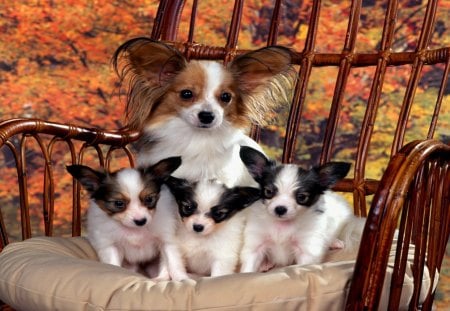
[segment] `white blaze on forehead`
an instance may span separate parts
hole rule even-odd
[[[121,213],[118,213],[115,217],[126,226],[131,227],[136,227],[135,220],[140,220],[145,219],[147,224],[149,224],[151,220],[151,212],[142,203],[139,196],[141,192],[144,188],[144,184],[139,171],[132,169],[123,169],[117,173],[117,183],[119,184],[120,190],[122,194],[128,197],[129,201],[125,211]]]
[[[298,170],[297,166],[287,164],[289,165],[284,165],[282,169],[280,170],[275,179],[275,186],[277,187],[279,195],[280,194],[290,194],[294,192],[298,187],[299,186],[298,181]]]
[[[198,205],[198,209],[202,212],[206,212],[210,210],[210,208],[218,204],[224,189],[222,184],[218,183],[219,182],[204,180],[206,181],[200,181],[195,190],[195,199]]]
[[[124,169],[119,171],[117,175],[117,182],[119,183],[121,191],[127,194],[130,200],[133,201],[137,199],[139,200],[139,193],[143,190],[144,186],[141,176],[139,172],[133,169]]]
[[[200,64],[204,68],[205,76],[205,97],[210,103],[216,101],[217,92],[221,91],[222,85],[224,81],[225,77],[225,69],[220,63],[212,61],[204,61]]]
[[[282,206],[288,209],[282,217],[285,219],[291,219],[297,215],[297,203],[295,197],[295,192],[299,185],[297,178],[298,168],[294,165],[284,165],[278,173],[275,179],[274,183],[277,189],[277,191],[274,197],[268,201],[268,205],[267,207],[269,212],[277,217],[275,209],[279,206]]]

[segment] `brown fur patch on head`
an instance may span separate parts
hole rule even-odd
[[[183,69],[186,65],[186,60],[177,50],[165,44],[146,38],[136,38],[126,42],[117,49],[113,57],[113,64],[115,69],[122,81],[128,80],[128,87],[126,111],[128,126],[131,129],[141,130],[150,116],[155,106],[159,104],[177,73]]]
[[[235,127],[242,128],[249,126],[250,120],[248,116],[248,108],[244,103],[238,86],[238,82],[231,71],[221,65],[222,71],[220,77],[212,77],[215,79],[221,79],[219,87],[215,90],[214,97],[224,110],[224,117],[228,122],[232,123]],[[212,79],[205,73],[205,65],[201,66],[201,61],[192,60],[187,66],[176,78],[174,83],[175,89],[179,92],[184,89],[190,89],[194,91],[194,96],[190,102],[186,102],[177,106],[187,107],[189,105],[202,100],[206,100],[206,86],[208,83],[207,79]],[[231,102],[225,102],[221,99],[221,95],[228,92],[231,96]]]
[[[72,165],[67,166],[67,170],[75,179],[79,181],[82,185],[89,193],[92,199],[97,203],[100,208],[110,215],[117,213],[123,212],[130,200],[122,191],[120,186],[116,178],[117,173],[110,173],[97,171],[87,166],[81,165]],[[124,205],[119,206],[114,202],[121,201]]]
[[[266,124],[265,116],[269,113],[282,105],[291,101],[297,76],[291,61],[291,56],[292,52],[286,48],[278,46],[271,46],[244,54],[236,58],[229,66],[237,82],[237,85],[242,95],[242,101],[248,110],[250,119],[257,124],[264,125]]]
[[[166,158],[161,160],[155,164],[150,166],[140,168],[141,172],[141,177],[144,182],[145,186],[148,187],[155,184],[160,187],[163,182],[167,180],[174,171],[181,165],[182,161],[181,157],[177,156],[173,157]],[[159,188],[156,189],[159,191]]]
[[[175,49],[165,44],[146,38],[137,38],[128,41],[118,48],[113,57],[113,65],[122,81],[128,80],[128,90],[126,112],[128,126],[130,129],[141,130],[146,126],[166,120],[181,108],[191,104],[197,99],[201,97],[205,79],[198,61],[192,61],[188,63],[184,56]],[[289,49],[277,46],[273,46],[246,53],[236,58],[228,67],[231,75],[225,76],[223,89],[219,93],[229,89],[234,95],[233,101],[228,105],[224,105],[226,119],[238,127],[245,127],[249,125],[249,120],[261,125],[267,124],[265,118],[267,114],[283,104],[290,102],[296,79],[296,73],[291,64],[291,53]],[[180,92],[185,88],[194,91],[194,97],[188,101],[180,99]]]
[[[226,119],[233,124],[236,128],[245,128],[249,127],[251,122],[250,111],[248,107],[244,102],[245,96],[243,97],[238,90],[237,83],[233,83],[230,88],[233,95],[233,100],[231,104],[225,108],[225,113]]]
[[[171,117],[180,113],[182,109],[187,108],[201,101],[206,101],[206,88],[208,76],[206,75],[204,67],[200,61],[193,60],[185,65],[187,66],[175,76],[165,95],[161,99],[159,104],[155,106],[148,120],[149,124],[155,125],[166,120]],[[223,70],[223,81],[221,81],[220,86],[214,93],[214,97],[224,110],[225,119],[236,127],[241,128],[249,126],[250,120],[248,116],[248,108],[244,103],[239,91],[236,80],[231,72],[224,67]],[[225,91],[231,94],[232,100],[228,103],[221,101],[220,98]],[[186,90],[192,91],[192,97],[189,99],[183,99],[180,94]]]
[[[100,185],[97,191],[92,194],[92,197],[99,207],[109,215],[113,215],[125,211],[131,199],[122,191],[121,187],[117,181],[115,177],[117,173],[113,173],[107,175]],[[118,206],[119,200],[123,205]]]
[[[193,61],[186,64],[186,67],[182,70],[173,78],[172,83],[168,86],[166,94],[162,98],[159,105],[155,106],[155,108],[152,112],[148,120],[149,124],[157,124],[160,122],[164,121],[172,116],[179,114],[182,109],[190,106],[204,96],[205,75],[202,68],[197,61]],[[189,90],[193,93],[193,97],[190,100],[182,99],[180,93],[185,90]]]
[[[159,199],[159,195],[160,191],[159,187],[156,189],[152,187],[145,187],[139,194],[139,199],[142,205],[147,207],[149,209],[154,209]]]

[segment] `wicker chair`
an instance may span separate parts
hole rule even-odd
[[[322,5],[320,1],[314,1],[308,11],[308,29],[303,50],[296,51],[295,64],[299,65],[298,80],[286,124],[281,160],[286,163],[300,162],[297,157],[299,140],[302,135],[302,115],[308,95],[308,88],[314,68],[336,67],[337,77],[328,116],[324,122],[323,138],[315,137],[316,144],[320,143],[320,158],[314,159],[323,164],[335,156],[341,113],[345,101],[347,83],[352,69],[359,67],[374,68],[370,92],[364,110],[355,146],[353,175],[338,184],[335,189],[352,195],[355,214],[368,217],[346,301],[346,308],[350,310],[376,310],[379,304],[389,255],[396,228],[398,232],[393,270],[389,292],[389,310],[398,310],[410,244],[414,245],[412,272],[415,280],[421,280],[426,266],[433,282],[441,267],[450,231],[450,147],[447,142],[434,138],[440,110],[447,104],[445,97],[450,67],[450,47],[430,47],[438,5],[438,1],[429,1],[426,6],[422,27],[414,51],[393,51],[395,20],[399,13],[399,1],[388,1],[385,8],[385,16],[380,43],[374,52],[357,52],[358,25],[361,17],[362,1],[352,1],[349,9],[347,30],[342,50],[338,52],[317,52],[316,39]],[[58,207],[55,203],[55,179],[54,146],[65,143],[67,162],[80,163],[94,154],[100,166],[110,167],[117,151],[123,152],[132,167],[134,163],[132,143],[139,137],[139,133],[125,130],[114,131],[88,128],[33,119],[13,119],[0,122],[0,149],[9,152],[17,172],[17,186],[20,194],[19,199],[21,239],[30,239],[34,230],[29,205],[29,191],[30,177],[27,173],[27,148],[32,140],[38,145],[33,152],[39,152],[43,159],[43,168],[40,173],[43,179],[42,213],[46,236],[58,235],[54,232],[54,212]],[[190,59],[209,59],[229,61],[244,51],[237,47],[245,1],[235,1],[224,46],[212,46],[194,41],[196,18],[202,14],[196,0],[190,9],[190,18],[186,39],[179,39],[180,24],[185,8],[184,1],[161,0],[150,37],[174,45]],[[390,160],[380,181],[366,177],[366,168],[370,167],[369,148],[374,136],[374,128],[380,118],[380,100],[388,67],[407,65],[411,68],[392,139]],[[440,63],[444,71],[435,83],[439,85],[427,134],[408,142],[405,138],[409,120],[414,118],[412,107],[423,69]],[[266,31],[265,44],[279,44],[280,26],[285,1],[274,1]],[[71,235],[80,236],[82,226],[82,210],[79,187],[75,182],[71,190],[73,206]],[[435,293],[429,290],[423,303],[419,301],[421,282],[415,281],[409,309],[431,310]],[[0,206],[0,251],[14,239],[8,233],[9,225]],[[254,125],[250,135],[256,139],[263,139],[264,130]],[[371,204],[367,204],[367,198],[372,195]]]

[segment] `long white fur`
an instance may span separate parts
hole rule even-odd
[[[197,129],[187,124],[178,118],[174,118],[166,123],[164,127],[152,130],[152,135],[158,139],[150,150],[138,153],[138,164],[143,165],[150,163],[154,163],[166,157],[176,155],[181,155],[183,160],[182,164],[173,174],[173,176],[190,180],[218,179],[229,187],[237,185],[253,185],[255,184],[239,157],[240,145],[250,146],[261,151],[261,147],[253,140],[247,136],[240,130],[234,128],[229,124],[222,124],[220,128],[216,129]]]
[[[184,219],[184,223],[178,228],[177,235],[178,244],[186,265],[187,271],[195,275],[208,276],[219,276],[235,273],[239,260],[239,254],[242,243],[242,236],[245,219],[245,211],[239,212],[227,220],[219,224],[215,224],[213,220],[205,215],[212,206],[216,205],[222,193],[223,187],[215,182],[205,181],[201,181],[196,188],[196,198],[200,212]],[[205,225],[204,231],[200,234],[192,230],[193,223]]]
[[[344,198],[338,194],[328,190],[323,194],[315,204],[307,208],[297,204],[292,194],[297,182],[296,175],[297,167],[293,165],[285,165],[277,176],[275,184],[278,189],[277,195],[270,200],[270,204],[266,205],[260,199],[249,208],[249,214],[244,234],[245,240],[241,255],[241,272],[255,272],[260,270],[265,264],[270,266],[284,266],[292,264],[298,264],[302,265],[321,262],[330,245],[335,241],[344,225],[354,217],[348,204]],[[274,208],[280,204],[288,208],[286,215],[291,219],[283,220],[274,215]]]
[[[223,116],[223,109],[217,101],[215,94],[219,92],[224,73],[224,68],[216,62],[200,62],[206,74],[208,83],[202,93],[202,98],[194,105],[183,109],[180,116],[175,114],[169,120],[165,120],[160,123],[150,124],[143,130],[150,135],[154,141],[149,149],[142,150],[138,155],[138,165],[146,165],[155,163],[164,158],[176,155],[182,157],[182,164],[172,175],[176,177],[190,180],[217,179],[229,187],[240,185],[255,185],[254,181],[243,164],[239,156],[240,145],[249,146],[262,152],[261,148],[255,141],[245,134],[243,129],[237,128]],[[214,121],[214,126],[206,129],[197,127],[197,114],[203,109],[214,111],[216,116],[221,118]]]
[[[179,280],[187,278],[179,252],[174,239],[177,222],[177,212],[174,207],[174,202],[169,190],[163,185],[160,194],[160,198],[154,212],[149,211],[147,207],[141,205],[138,195],[144,187],[139,172],[133,169],[125,169],[117,172],[117,179],[121,189],[129,195],[130,203],[124,212],[110,216],[97,205],[94,200],[90,201],[87,218],[88,239],[96,250],[100,261],[121,267],[125,259],[129,268],[136,271],[139,263],[144,263],[158,257],[161,250],[160,268],[156,280],[166,280],[170,277],[175,280]],[[133,224],[133,219],[140,219],[147,218],[147,223],[140,227]],[[157,207],[163,204],[163,208]]]

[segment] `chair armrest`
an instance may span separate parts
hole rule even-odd
[[[113,131],[79,126],[35,119],[17,118],[0,122],[0,151],[10,156],[10,163],[6,165],[10,167],[12,172],[17,176],[17,182],[11,185],[11,190],[17,197],[20,214],[21,239],[23,240],[31,237],[30,208],[29,196],[36,195],[29,190],[30,179],[33,171],[42,176],[38,180],[43,180],[42,197],[42,212],[46,236],[53,236],[53,221],[55,192],[54,187],[60,182],[54,178],[55,170],[65,171],[64,162],[70,162],[74,164],[82,163],[88,150],[93,149],[100,166],[109,168],[110,161],[115,150],[123,150],[127,157],[129,165],[134,166],[134,156],[128,145],[139,138],[140,133],[136,131],[118,130]],[[72,235],[77,236],[81,233],[80,191],[77,184],[73,182],[73,200]],[[0,252],[10,241],[4,219],[4,212],[0,207]],[[56,144],[63,144],[65,155],[58,154]]]
[[[450,231],[450,193],[450,146],[435,140],[413,141],[402,148],[399,153],[392,158],[381,181],[374,198],[363,234],[347,302],[347,310],[377,310],[382,290],[380,284],[383,284],[393,237],[399,223],[394,272],[391,283],[389,303],[389,309],[394,310],[398,308],[401,290],[400,286],[403,282],[409,245],[415,244],[413,274],[415,279],[413,296],[409,304],[418,307],[421,282],[425,265],[429,269],[432,282],[436,272],[441,266]],[[431,309],[431,304],[434,293],[431,289],[423,305],[425,309]]]
[[[138,131],[116,130],[105,130],[97,128],[89,128],[75,125],[53,122],[38,119],[17,118],[13,119],[10,119],[0,122],[0,148],[5,144],[7,140],[15,135],[22,134],[34,135],[37,134],[46,134],[55,136],[64,139],[73,139],[85,142],[92,145],[97,144],[103,144],[121,147],[125,146],[130,143],[136,141],[140,134]]]

